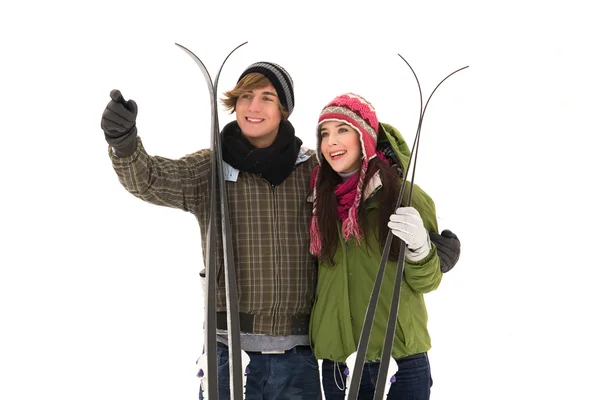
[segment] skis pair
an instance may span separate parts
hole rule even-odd
[[[209,400],[215,400],[219,398],[218,392],[217,337],[216,281],[217,269],[217,239],[216,234],[219,224],[217,217],[217,192],[220,200],[222,240],[223,244],[223,267],[225,271],[226,286],[230,389],[230,395],[233,400],[243,400],[243,385],[238,298],[231,237],[229,212],[226,189],[224,179],[221,141],[218,117],[217,94],[218,81],[224,65],[233,52],[248,42],[244,42],[232,50],[222,63],[213,81],[204,63],[191,51],[183,46],[175,43],[192,58],[201,69],[207,84],[211,102],[211,155],[210,218],[207,236],[206,251],[205,325],[205,346],[206,370],[200,370],[199,375],[206,374],[207,388],[206,394]]]
[[[346,399],[351,400],[357,399],[370,336],[373,324],[384,273],[389,256],[393,237],[392,230],[388,230],[386,241],[384,245],[382,256],[365,316],[365,320],[358,345],[354,367],[351,376],[351,382]],[[385,377],[389,367],[391,357],[398,311],[401,286],[404,268],[404,260],[406,248],[406,244],[401,240],[393,290],[381,359],[379,369],[379,373],[375,389],[374,400],[379,400],[383,399],[386,382]],[[411,70],[417,82],[420,98],[420,114],[419,121],[407,168],[403,175],[402,183],[396,204],[395,209],[401,206],[408,175],[412,162],[413,166],[407,206],[411,205],[412,195],[420,137],[421,129],[424,115],[431,98],[439,86],[452,75],[469,67],[466,66],[455,71],[444,78],[434,89],[423,108],[423,97],[420,82],[414,70],[405,58],[398,54]]]

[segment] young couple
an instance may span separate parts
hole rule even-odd
[[[323,359],[322,381],[326,399],[344,399],[346,385],[344,372],[346,357],[355,352],[388,229],[395,235],[368,349],[359,398],[367,399],[373,396],[377,375],[400,241],[406,242],[405,267],[392,356],[399,366],[388,399],[428,399],[432,383],[427,352],[431,347],[423,295],[437,288],[443,273],[454,266],[460,253],[460,241],[449,231],[438,234],[434,202],[415,184],[411,206],[394,209],[402,176],[406,169],[411,150],[396,128],[380,121],[372,105],[359,95],[348,93],[336,97],[324,107],[317,121],[317,152],[304,148],[289,119],[295,104],[292,78],[282,66],[269,62],[258,62],[247,67],[232,90],[225,92],[222,102],[237,118],[222,129],[221,134],[227,196],[231,219],[232,244],[238,288],[242,347],[250,358],[246,376],[245,399],[317,399],[321,397],[320,377],[317,359]],[[134,196],[154,204],[182,209],[193,214],[200,225],[202,241],[206,243],[209,215],[211,154],[207,148],[175,160],[147,154],[136,128],[137,104],[132,100],[127,101],[114,89],[101,121],[112,164],[121,184]],[[229,382],[225,287],[221,235],[218,231],[217,276],[219,399],[229,399]]]

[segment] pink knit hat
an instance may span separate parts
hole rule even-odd
[[[353,235],[357,242],[363,235],[358,223],[358,209],[361,199],[368,162],[376,156],[377,137],[379,124],[375,109],[366,99],[356,94],[347,93],[338,96],[325,106],[321,113],[318,121],[317,136],[317,155],[320,164],[324,161],[320,148],[321,139],[320,134],[320,127],[322,123],[329,121],[339,121],[347,124],[356,130],[359,134],[363,157],[357,185],[356,196],[353,203],[348,212],[348,216],[342,221],[342,235],[347,242]],[[311,236],[311,253],[318,256],[321,251],[321,239],[316,216],[317,199],[316,186],[320,166],[316,166],[311,181],[313,188],[313,207],[310,230]]]

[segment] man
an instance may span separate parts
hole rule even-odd
[[[310,254],[308,225],[311,213],[311,204],[306,201],[310,193],[309,184],[311,172],[317,162],[313,151],[304,148],[288,118],[294,107],[293,81],[286,70],[274,63],[259,62],[249,66],[241,75],[235,88],[225,93],[223,103],[237,118],[221,131],[225,175],[231,222],[232,241],[238,289],[242,348],[250,357],[246,380],[246,398],[293,399],[318,399],[320,395],[318,365],[308,342],[308,325],[316,280],[316,262]],[[200,224],[202,240],[206,243],[209,215],[211,157],[210,150],[201,150],[177,160],[150,156],[145,150],[135,125],[137,106],[133,100],[126,101],[116,89],[103,115],[101,125],[111,149],[109,153],[115,170],[122,185],[135,196],[150,203],[182,209],[193,214]],[[229,381],[226,321],[226,302],[221,233],[217,232],[217,285],[219,392],[220,399],[229,399]]]

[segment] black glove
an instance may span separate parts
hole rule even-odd
[[[121,157],[125,157],[134,153],[137,143],[137,129],[135,125],[138,110],[137,105],[134,100],[125,101],[120,91],[115,89],[110,92],[111,101],[107,105],[103,113],[101,123],[101,127],[105,134],[105,138],[109,145],[113,147],[117,156]]]
[[[452,269],[456,264],[460,257],[461,245],[460,241],[457,236],[449,230],[443,230],[441,235],[430,231],[430,239],[436,246],[438,255],[440,259],[440,268],[442,273],[445,273]]]

